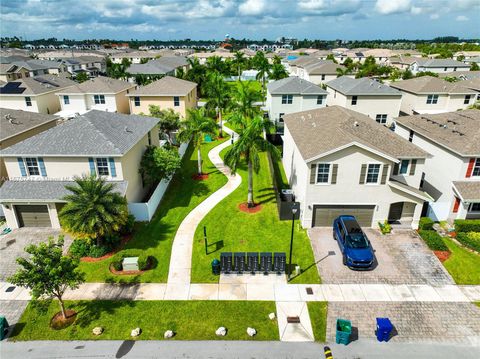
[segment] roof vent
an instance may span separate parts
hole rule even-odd
[[[355,126],[353,127],[358,127],[359,126],[359,122],[357,121],[355,121],[353,125]]]
[[[14,117],[13,119],[9,113],[5,115],[4,118],[11,124],[16,124],[18,123],[14,122]]]
[[[129,133],[133,132],[126,126],[124,128],[124,132]]]

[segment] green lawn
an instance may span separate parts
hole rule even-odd
[[[49,327],[50,320],[59,309],[58,303],[54,301],[48,307],[41,311],[29,304],[15,328],[11,338],[18,341],[33,340],[131,340],[130,334],[131,330],[137,327],[142,328],[142,334],[137,339],[144,340],[163,340],[163,335],[166,330],[172,330],[176,333],[174,340],[279,340],[277,321],[268,319],[268,314],[276,311],[275,302],[259,301],[98,301],[67,301],[66,305],[77,312],[77,318],[74,324],[62,330],[54,330]],[[221,326],[226,327],[228,331],[226,337],[216,337],[215,330]],[[98,325],[104,328],[103,334],[99,336],[93,336],[92,329]],[[257,335],[252,338],[245,333],[248,326],[257,329]]]
[[[254,175],[254,201],[262,205],[263,209],[259,212],[254,214],[248,214],[238,210],[238,205],[247,200],[247,176],[246,165],[239,168],[238,172],[242,177],[242,183],[236,190],[221,202],[206,216],[197,229],[194,242],[192,264],[192,282],[217,282],[219,277],[211,274],[211,261],[215,258],[219,258],[221,252],[284,252],[288,255],[291,232],[291,221],[279,221],[274,190],[266,153],[260,153],[261,171]],[[293,258],[292,263],[300,265],[304,272],[297,277],[292,279],[292,283],[320,283],[319,277],[309,239],[305,230],[296,221],[294,236]],[[203,234],[203,226],[206,226],[209,244],[209,255],[205,254]],[[221,155],[225,154],[226,148]]]
[[[288,183],[282,161],[281,157],[278,161],[272,160],[274,173],[277,185],[279,190],[283,189],[290,188],[289,184]],[[280,151],[281,151],[281,146],[278,146]]]
[[[262,91],[262,85],[261,81],[254,80],[251,80],[247,81],[242,81],[244,83],[249,83],[252,88],[258,91]],[[231,81],[226,83],[228,84],[228,85],[233,87],[235,86],[239,86],[240,82],[240,81]]]
[[[326,342],[326,332],[327,318],[327,314],[328,302],[307,302],[308,309],[314,335],[316,341],[322,342]]]
[[[458,285],[480,285],[480,256],[461,247],[448,238],[444,238],[445,243],[451,252],[450,258],[443,263],[443,264]]]
[[[202,147],[202,158],[204,162],[203,169],[209,176],[208,180],[202,181],[193,180],[191,175],[197,172],[197,152],[191,145],[184,156],[182,168],[175,176],[156,212],[151,222],[147,223],[141,223],[136,229],[133,239],[127,243],[125,249],[142,249],[149,255],[154,256],[158,262],[157,267],[139,276],[118,276],[111,274],[108,268],[112,258],[92,263],[81,262],[80,267],[86,274],[87,282],[167,282],[172,242],[176,232],[181,222],[192,209],[227,182],[227,178],[213,166],[207,155],[210,150],[228,138],[222,140],[206,143]]]

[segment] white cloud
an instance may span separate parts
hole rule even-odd
[[[415,15],[418,15],[422,13],[423,11],[424,10],[420,7],[412,6],[411,9],[411,13]]]
[[[260,15],[265,10],[266,4],[265,0],[247,0],[239,6],[239,13],[242,15]]]
[[[377,0],[375,6],[375,10],[381,14],[387,15],[390,14],[401,13],[410,11],[411,7],[411,0]]]
[[[300,1],[298,5],[301,9],[310,10],[315,10],[324,9],[326,5],[324,0],[302,0],[304,1]]]
[[[431,14],[430,17],[430,19],[435,20],[439,18],[440,17],[438,13],[437,15],[435,12],[435,14]]]
[[[460,15],[455,18],[457,22],[458,21],[469,21],[469,18],[468,17],[463,15]]]

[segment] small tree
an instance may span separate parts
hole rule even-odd
[[[86,72],[81,72],[76,75],[75,80],[80,83],[87,81],[89,78]]]
[[[471,64],[470,71],[479,71],[480,69],[479,65],[477,65],[479,64],[474,62]]]
[[[33,299],[38,299],[47,296],[51,298],[57,298],[59,302],[63,318],[67,319],[63,297],[64,294],[67,289],[75,289],[86,280],[84,278],[84,273],[78,270],[78,261],[70,257],[63,255],[62,250],[64,241],[61,235],[57,242],[51,236],[47,243],[33,244],[26,247],[25,252],[30,254],[30,258],[17,258],[17,263],[23,268],[19,268],[15,274],[8,279],[12,284],[29,288]]]
[[[166,135],[168,143],[173,146],[172,133],[176,131],[180,128],[180,115],[172,109],[161,110],[159,106],[155,105],[150,105],[149,108],[150,116],[160,119],[158,125],[160,132]]]
[[[141,160],[139,172],[147,185],[153,185],[165,178],[170,178],[175,172],[175,171],[181,167],[181,159],[178,152],[175,148],[168,148],[152,146],[148,146]]]

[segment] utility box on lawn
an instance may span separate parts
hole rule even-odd
[[[137,271],[139,270],[138,261],[138,257],[127,257],[123,259],[122,266],[123,271]]]

